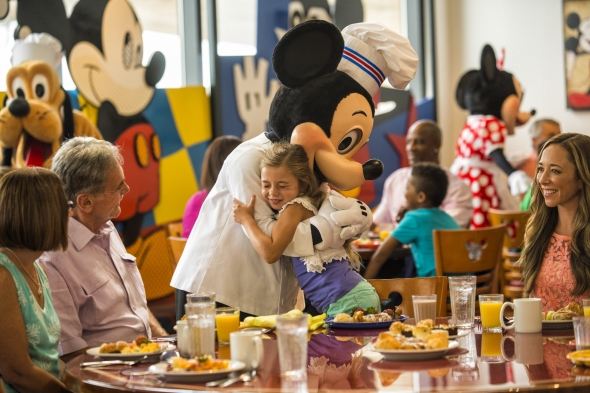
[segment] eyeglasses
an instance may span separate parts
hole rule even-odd
[[[67,201],[69,211],[71,212],[74,206],[74,202],[72,201]]]

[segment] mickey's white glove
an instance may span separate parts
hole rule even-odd
[[[320,233],[323,241],[313,246],[319,250],[325,250],[329,248],[340,248],[346,240],[358,236],[369,229],[372,223],[373,217],[370,208],[362,202],[353,198],[347,198],[336,192],[332,191],[330,196],[324,200],[319,210],[318,214],[310,219],[310,223],[316,227]]]
[[[513,196],[517,196],[526,193],[534,181],[524,172],[520,170],[517,170],[509,175],[508,180],[510,191]]]

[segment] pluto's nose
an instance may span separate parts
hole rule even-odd
[[[9,112],[16,117],[23,117],[27,116],[30,112],[30,107],[27,101],[23,98],[18,97],[10,101],[8,105]]]
[[[366,180],[374,180],[380,177],[383,173],[384,169],[383,165],[381,161],[377,159],[371,159],[363,164],[363,175]]]

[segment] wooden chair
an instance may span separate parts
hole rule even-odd
[[[522,266],[516,262],[520,257],[521,250],[524,245],[524,236],[527,223],[530,216],[530,212],[490,209],[488,213],[489,218],[492,225],[506,225],[506,231],[503,246],[503,254],[502,273],[500,279],[500,293],[503,293],[507,301],[517,298],[522,297],[523,289],[523,285]]]
[[[177,265],[179,261],[187,242],[187,238],[172,236],[168,236],[168,242],[170,250],[175,266]]]
[[[437,317],[446,317],[447,313],[446,309],[446,305],[448,282],[447,277],[422,277],[420,278],[375,279],[371,279],[367,280],[375,289],[381,301],[389,299],[392,293],[398,293],[402,300],[400,306],[403,314],[413,318],[414,316],[412,299],[411,295],[424,295],[437,294]]]
[[[463,275],[467,274],[477,276],[477,285],[476,294],[491,294],[498,293],[498,277],[501,260],[505,227],[502,225],[470,230],[433,230],[436,271],[437,276]],[[447,302],[447,310],[450,310],[450,302]]]
[[[173,222],[166,225],[167,233],[168,231],[168,236],[178,237],[182,237],[183,235],[183,225],[181,221],[177,222]]]

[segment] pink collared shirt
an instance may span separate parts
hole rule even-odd
[[[53,302],[61,324],[60,344],[64,355],[83,348],[99,346],[103,343],[123,340],[129,342],[141,335],[151,336],[148,311],[144,286],[133,256],[127,252],[112,222],[107,222],[96,235],[74,218],[70,218],[68,229],[69,244],[66,252],[45,252],[39,260],[43,265],[48,276]]]

